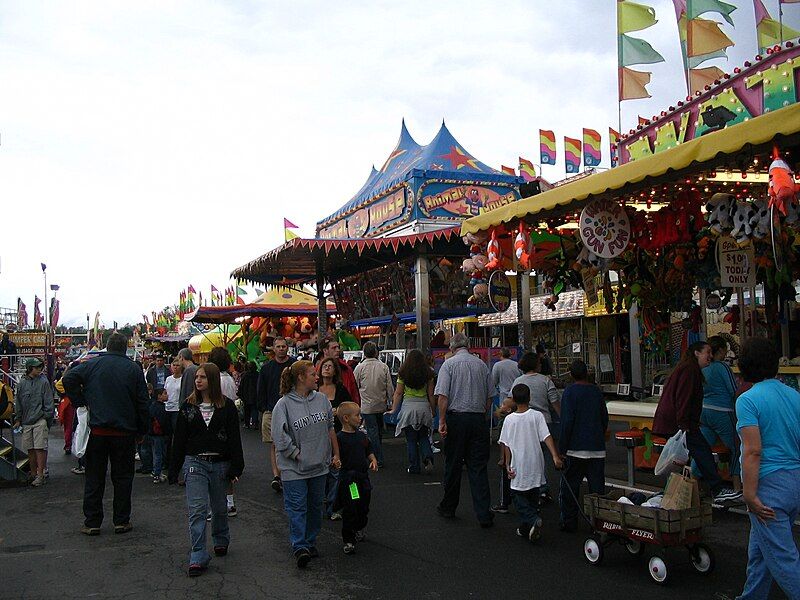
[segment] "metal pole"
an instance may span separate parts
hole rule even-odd
[[[641,359],[641,351],[639,331],[639,318],[638,320],[639,311],[638,302],[633,301],[629,310],[629,332],[630,344],[631,366],[631,384],[633,388],[643,389],[643,377]]]
[[[420,250],[416,258],[415,279],[415,307],[417,330],[417,348],[426,353],[430,347],[430,316],[429,293],[429,266],[427,257],[424,251]]]
[[[318,258],[316,262],[316,288],[318,304],[318,319],[317,324],[320,340],[327,334],[327,322],[328,318],[327,311],[327,304],[324,291],[325,281],[323,266],[321,262],[322,258]]]
[[[518,341],[523,350],[532,350],[532,330],[530,300],[530,272],[521,272],[517,274],[517,301],[518,323]]]
[[[701,322],[700,339],[704,341],[708,339],[708,330],[707,307],[707,290],[702,288],[698,288],[700,302],[701,318]]]

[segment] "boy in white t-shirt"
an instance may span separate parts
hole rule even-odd
[[[547,446],[557,470],[563,468],[563,464],[543,416],[539,411],[529,409],[530,393],[529,388],[523,384],[518,384],[512,388],[512,397],[517,409],[505,418],[499,442],[502,446],[505,467],[511,480],[513,501],[522,522],[516,531],[517,535],[535,541],[540,538],[542,522],[539,512],[540,494],[539,489],[546,481],[544,457],[541,446],[542,441]]]

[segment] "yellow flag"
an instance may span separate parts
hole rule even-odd
[[[650,82],[651,73],[636,71],[626,67],[622,67],[619,71],[619,97],[620,101],[624,100],[646,98],[651,97],[645,86]]]
[[[687,53],[689,57],[699,56],[713,53],[733,45],[735,43],[723,33],[716,22],[705,19],[697,18],[688,21],[687,42]]]
[[[713,66],[712,67],[702,68],[690,69],[689,73],[690,85],[692,93],[696,91],[702,91],[706,85],[711,85],[716,80],[721,80],[725,73],[717,67]]]
[[[782,44],[784,40],[792,39],[800,37],[800,33],[784,24],[782,25],[777,21],[771,18],[764,18],[757,26],[758,43],[759,47],[762,51],[767,48],[776,45]]]
[[[655,10],[650,7],[625,0],[618,3],[618,34],[622,34],[647,28],[656,23]]]
[[[285,230],[285,241],[287,242],[291,240],[299,237],[299,236],[286,227]]]

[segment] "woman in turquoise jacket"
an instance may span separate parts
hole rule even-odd
[[[734,490],[738,492],[742,489],[741,478],[740,443],[736,430],[736,422],[734,403],[737,386],[733,372],[725,360],[728,350],[728,345],[725,339],[719,336],[714,336],[708,339],[713,355],[713,362],[702,370],[704,381],[703,388],[704,396],[701,417],[701,432],[712,447],[718,439],[731,451],[730,470]]]

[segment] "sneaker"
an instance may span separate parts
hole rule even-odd
[[[356,550],[355,544],[351,543],[346,543],[344,546],[343,550],[345,554],[354,554]]]
[[[407,467],[407,473],[413,475],[419,475],[420,473],[420,471],[416,470],[412,470],[410,466],[408,469]]]
[[[529,532],[528,537],[529,541],[534,542],[538,541],[541,537],[542,518],[539,518],[531,528]]]
[[[317,558],[320,556],[319,553],[318,548],[317,550],[316,546],[313,546],[308,549],[311,558]]]
[[[366,540],[366,529],[361,529],[363,530],[356,531],[354,535],[356,542],[362,542]]]
[[[432,452],[433,454],[437,454],[441,452],[441,449],[435,446],[432,446]]]
[[[293,554],[296,560],[296,564],[298,568],[305,568],[308,564],[312,557],[310,552],[306,549],[299,549]]]
[[[524,532],[522,528],[521,527],[517,527],[519,528],[516,528],[515,533],[518,537],[527,537],[528,535],[528,533]]]
[[[455,512],[444,509],[437,505],[436,510],[436,511],[439,516],[443,518],[449,519],[453,519],[455,516]]]
[[[342,516],[341,512],[336,511],[338,512],[333,512],[330,517],[330,520],[333,521],[341,520]]]
[[[79,475],[85,474],[85,468],[79,466],[71,468],[71,472],[74,474]]]
[[[432,472],[433,468],[433,461],[430,459],[425,459],[423,462],[423,469],[426,474],[430,474]]]
[[[722,488],[714,497],[714,502],[717,503],[735,502],[741,500],[742,496],[742,491],[736,491],[730,488]]]
[[[553,500],[552,496],[549,491],[545,491],[540,494],[540,502],[543,504],[548,504],[553,502]]]
[[[197,577],[201,575],[207,569],[207,565],[195,563],[189,565],[188,570],[188,577]]]
[[[490,510],[495,513],[502,514],[508,514],[509,512],[509,507],[505,505],[499,504],[496,505],[491,507]]]
[[[138,451],[135,455],[135,461],[140,461],[141,459],[139,454]]]
[[[154,475],[153,478],[153,484],[158,484],[162,483],[161,476],[158,476]]]
[[[45,477],[41,475],[36,475],[30,484],[31,486],[38,487],[44,484],[45,482]]]
[[[210,522],[212,519],[212,513],[210,512],[208,512],[206,519],[206,521]]]
[[[128,523],[120,525],[115,525],[114,528],[114,533],[117,534],[122,534],[130,532],[133,528],[131,523]]]
[[[227,513],[229,517],[234,517],[238,515],[238,511],[235,505],[232,505],[228,507],[228,509]]]
[[[215,546],[214,548],[214,552],[215,556],[219,557],[223,557],[227,555],[228,551],[228,546]]]
[[[282,493],[283,488],[281,479],[277,476],[275,476],[272,480],[271,485],[272,489],[277,493]]]
[[[82,534],[89,536],[96,536],[100,535],[101,531],[100,527],[91,527],[85,526],[80,529]]]

